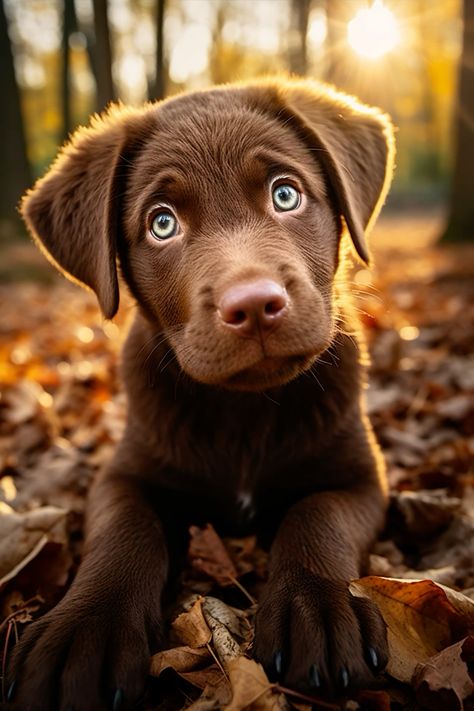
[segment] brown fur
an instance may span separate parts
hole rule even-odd
[[[59,605],[26,630],[8,677],[17,679],[15,706],[29,711],[73,708],[77,711],[109,708],[117,688],[124,692],[123,708],[132,706],[142,691],[151,649],[162,643],[160,600],[170,566],[184,549],[188,524],[212,521],[222,533],[253,530],[272,543],[268,582],[259,605],[254,653],[271,674],[298,688],[337,693],[347,685],[367,684],[387,660],[386,633],[378,610],[368,602],[352,598],[347,589],[384,519],[385,497],[383,466],[361,402],[362,375],[358,345],[346,334],[350,319],[336,298],[335,275],[339,265],[344,223],[362,260],[369,260],[364,231],[383,201],[391,173],[393,139],[389,120],[379,112],[313,82],[280,79],[225,87],[183,96],[137,110],[117,108],[77,132],[46,176],[27,195],[21,208],[32,233],[51,260],[72,278],[95,291],[105,316],[111,319],[118,307],[117,263],[139,307],[123,353],[123,375],[129,399],[127,431],[110,466],[97,478],[90,495],[85,556],[73,585]],[[283,287],[289,304],[277,328],[244,339],[222,322],[218,304],[231,287],[264,278]],[[183,234],[159,243],[147,233],[149,210],[164,200],[177,213]],[[303,194],[301,208],[278,214],[272,207],[268,180],[274,174],[287,177]]]

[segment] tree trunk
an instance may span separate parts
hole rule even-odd
[[[164,52],[164,20],[166,4],[166,0],[156,0],[156,71],[154,84],[149,92],[149,98],[160,100],[164,98],[166,94],[166,66]]]
[[[307,74],[308,63],[307,56],[307,40],[308,24],[311,5],[311,0],[291,0],[290,7],[291,16],[290,19],[290,37],[289,56],[289,72],[303,76]]]
[[[3,2],[0,0],[0,75],[2,79],[2,97],[0,114],[0,240],[9,233],[14,233],[19,224],[16,208],[19,199],[22,194],[31,184],[31,173],[27,155],[26,143],[21,108],[20,94],[15,75],[13,55],[8,30],[8,23]]]
[[[112,101],[116,98],[112,74],[112,57],[107,7],[107,0],[93,0],[94,16],[95,41],[94,52],[95,76],[97,87],[97,110],[101,111]]]
[[[61,96],[63,123],[63,131],[62,140],[66,141],[73,127],[71,115],[70,67],[70,60],[69,39],[71,34],[75,31],[77,27],[74,4],[74,0],[64,0],[63,7],[62,49],[62,92]]]
[[[463,241],[474,241],[474,190],[473,186],[474,178],[474,4],[473,0],[464,0],[464,18],[463,47],[460,60],[458,96],[456,107],[456,121],[455,157],[451,188],[451,194],[447,225],[442,238],[442,242]]]

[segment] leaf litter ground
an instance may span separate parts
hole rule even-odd
[[[252,628],[258,592],[265,579],[266,555],[251,537],[222,541],[212,527],[190,529],[189,560],[170,617],[170,648],[151,658],[148,710],[183,709],[328,709],[430,709],[443,711],[474,708],[474,473],[472,469],[474,442],[474,247],[441,248],[433,245],[439,221],[423,214],[385,217],[374,235],[375,269],[355,268],[351,283],[372,359],[367,399],[370,416],[385,455],[391,489],[388,522],[371,554],[365,577],[351,584],[352,594],[367,596],[378,603],[388,626],[391,659],[386,672],[372,688],[332,702],[307,697],[269,682],[262,668],[251,660]],[[65,595],[80,562],[85,495],[92,477],[109,459],[124,427],[125,400],[118,380],[118,353],[134,308],[127,300],[115,322],[103,323],[92,296],[58,278],[44,284],[44,278],[0,284],[1,319],[0,326],[0,650],[1,676],[20,630]],[[36,265],[36,253],[26,248],[20,253]]]

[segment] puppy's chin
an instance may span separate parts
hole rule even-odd
[[[316,354],[302,354],[283,357],[265,357],[250,366],[244,368],[225,373],[201,372],[192,368],[188,364],[182,368],[189,377],[204,384],[230,390],[246,392],[258,392],[283,386],[310,368],[320,353]]]
[[[219,385],[228,389],[244,391],[261,391],[282,386],[294,379],[305,371],[309,369],[316,359],[316,355],[299,355],[286,358],[277,358],[267,357],[255,365],[238,372],[223,380]]]

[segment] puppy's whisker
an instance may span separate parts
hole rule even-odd
[[[158,350],[163,343],[167,340],[165,336],[153,347],[144,361],[143,366],[145,367],[150,360],[153,356]]]
[[[164,354],[157,365],[155,369],[155,371],[160,371],[160,367],[163,362],[168,356],[171,353],[175,354],[172,348],[173,347],[169,347],[165,352]]]
[[[160,340],[154,346],[143,363],[144,367],[154,354],[163,343],[169,340],[170,336],[175,335],[180,331],[180,327],[175,327],[161,331],[160,331],[153,335],[144,345],[137,354],[136,358],[138,359],[139,355],[143,352],[143,350],[149,346],[156,337],[162,336]]]
[[[142,354],[144,350],[148,348],[149,345],[157,338],[164,335],[165,333],[163,330],[162,331],[158,331],[155,333],[148,339],[146,341],[140,348],[137,352],[135,357],[136,357],[137,361]],[[160,341],[160,343],[166,338],[166,334]]]
[[[163,366],[158,372],[163,373],[170,364],[175,360],[177,360],[177,356],[175,352],[171,349],[171,357]],[[168,351],[167,355],[169,355],[170,351]]]
[[[325,389],[321,382],[317,376],[313,369],[310,369],[308,375],[313,378],[319,386],[322,391],[323,391],[324,393]]]
[[[274,404],[280,406],[281,404],[281,403],[277,401],[269,395],[266,391],[262,391],[262,393],[261,394],[268,400]]]
[[[332,362],[325,360],[320,357],[319,357],[316,362],[319,363],[330,366],[334,366],[335,365],[334,362]]]

